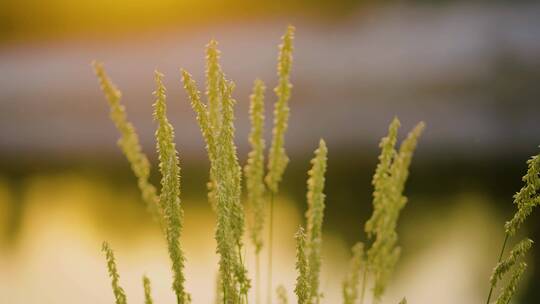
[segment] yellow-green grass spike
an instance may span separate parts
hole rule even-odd
[[[375,299],[379,300],[384,292],[402,251],[396,246],[398,238],[396,228],[400,213],[406,202],[406,198],[403,194],[404,187],[408,176],[408,171],[418,140],[424,128],[424,123],[420,123],[412,130],[400,146],[399,152],[395,150],[399,122],[396,117],[390,125],[388,136],[381,141],[381,153],[376,171],[373,180],[374,189],[373,200],[374,211],[372,216],[366,224],[366,231],[369,237],[374,237],[374,241],[367,253],[367,263],[370,272],[374,278],[373,294]]]
[[[385,291],[387,283],[391,277],[396,264],[400,256],[401,249],[396,247],[397,241],[397,235],[396,228],[400,213],[406,203],[407,199],[403,194],[404,187],[408,177],[410,164],[419,139],[425,127],[424,123],[420,122],[412,130],[401,144],[398,153],[395,157],[390,168],[389,187],[387,190],[389,194],[389,202],[388,207],[385,212],[384,221],[385,224],[380,227],[377,238],[374,244],[374,248],[379,248],[381,253],[379,259],[375,259],[378,271],[375,272],[375,280],[374,293],[378,299]]]
[[[220,131],[222,118],[221,111],[222,106],[221,101],[221,91],[222,71],[219,64],[220,52],[217,47],[218,43],[214,40],[212,40],[207,44],[206,51],[206,88],[207,106],[208,118],[212,135],[216,139]],[[210,171],[209,177],[209,181],[207,184],[209,201],[214,211],[216,210],[216,187],[217,187],[215,179]]]
[[[242,250],[243,246],[242,239],[245,225],[244,212],[241,200],[241,178],[242,174],[237,155],[237,149],[234,140],[235,131],[234,124],[234,106],[236,102],[232,97],[232,93],[234,89],[234,83],[225,80],[224,75],[221,73],[222,108],[222,125],[218,142],[218,146],[221,151],[224,173],[222,176],[226,177],[224,189],[227,189],[230,209],[230,222],[233,241],[235,245],[235,257],[235,276],[240,288],[240,293],[247,298],[247,293],[252,284],[247,276],[247,270],[242,260]]]
[[[378,248],[379,255],[375,258],[368,262],[372,270],[374,279],[374,285],[372,290],[375,301],[379,302],[387,287],[388,283],[392,276],[393,271],[401,255],[401,248],[399,247],[387,245],[383,245],[382,248]],[[389,240],[389,243],[395,243],[397,239],[397,235],[393,232],[391,235],[385,238]]]
[[[120,285],[119,281],[120,277],[117,268],[115,260],[114,253],[107,242],[103,242],[102,246],[102,250],[105,254],[109,275],[111,279],[111,283],[113,292],[115,299],[115,304],[127,304],[127,298],[123,289]]]
[[[232,97],[232,92],[234,89],[234,83],[223,80],[221,88],[223,97],[222,102],[222,126],[218,141],[218,149],[220,149],[220,157],[223,157],[222,162],[225,164],[227,188],[231,195],[231,224],[233,236],[237,242],[241,242],[245,224],[243,208],[241,201],[241,168],[238,161],[236,146],[234,140],[235,133],[234,120],[234,106],[236,102]]]
[[[405,197],[402,194],[409,175],[409,168],[419,139],[425,128],[425,122],[419,122],[403,141],[400,146],[398,154],[392,165],[391,170],[392,178],[394,186],[395,195],[399,200],[398,205],[401,209],[406,201]]]
[[[407,302],[406,298],[404,298],[398,303],[401,304],[407,304]]]
[[[243,233],[244,225],[243,209],[240,203],[241,187],[241,170],[238,164],[234,142],[234,119],[233,106],[235,102],[231,95],[234,85],[226,81],[222,73],[218,74],[222,101],[222,127],[217,139],[212,132],[210,116],[200,100],[198,91],[193,81],[188,73],[184,71],[183,76],[186,89],[191,98],[192,105],[197,113],[200,126],[206,141],[212,168],[211,173],[216,180],[217,198],[218,227],[216,233],[216,238],[218,242],[218,251],[221,255],[220,264],[223,279],[223,283],[226,288],[224,292],[226,298],[233,300],[238,293],[235,286],[235,280],[240,286],[240,292],[247,293],[250,283],[247,277],[247,271],[241,261],[240,251],[242,246],[241,237]]]
[[[514,196],[514,203],[517,207],[517,210],[512,219],[505,223],[505,239],[499,257],[499,261],[491,277],[491,286],[487,300],[487,304],[490,301],[494,287],[498,280],[504,274],[500,272],[506,272],[509,270],[506,263],[509,258],[513,265],[517,262],[510,259],[516,251],[513,249],[506,261],[501,261],[509,237],[514,236],[527,217],[531,214],[534,208],[540,205],[540,195],[538,191],[540,188],[540,155],[535,155],[527,161],[528,168],[526,173],[521,180],[526,184]],[[531,244],[523,243],[523,241],[519,243],[516,249],[520,249],[519,245],[530,246],[533,243],[529,239],[524,241],[526,242],[530,241]],[[501,298],[497,299],[498,304]]]
[[[193,78],[187,71],[182,69],[181,71],[183,84],[190,100],[191,105],[196,114],[196,117],[204,139],[206,144],[206,149],[210,162],[216,162],[217,151],[216,137],[218,136],[214,132],[212,125],[214,124],[209,114],[207,106],[202,101],[200,95],[201,95]],[[216,197],[217,185],[215,180],[214,173],[210,169],[210,179],[207,184],[208,190],[208,199],[215,212],[216,210],[217,199]],[[213,82],[217,82],[217,80]]]
[[[121,135],[118,144],[131,165],[131,168],[138,180],[138,186],[142,194],[143,199],[155,219],[161,221],[162,217],[162,211],[159,205],[159,199],[155,187],[149,182],[150,170],[150,165],[147,157],[142,151],[139,138],[133,125],[128,120],[125,108],[121,103],[121,93],[111,81],[105,71],[102,63],[97,62],[93,62],[93,66],[100,83],[101,88],[105,95],[110,108],[110,117]]]
[[[218,272],[216,276],[215,283],[215,288],[214,303],[216,304],[220,304],[224,303],[223,284],[222,286],[221,274]]]
[[[265,180],[268,187],[273,193],[277,193],[282,176],[287,166],[289,159],[286,154],[284,146],[285,142],[285,134],[287,130],[290,110],[288,103],[290,98],[292,85],[290,82],[290,75],[292,63],[293,42],[295,30],[293,26],[289,26],[285,34],[282,39],[278,61],[278,85],[274,90],[278,98],[274,106],[274,124],[272,134],[272,140],[269,152],[268,163],[268,172]]]
[[[508,304],[515,293],[517,289],[517,286],[522,275],[527,267],[527,263],[521,262],[514,271],[511,278],[507,285],[503,288],[499,296],[496,301],[496,304]]]
[[[365,223],[365,230],[368,236],[372,236],[375,232],[375,230],[378,225],[385,207],[384,205],[387,200],[388,177],[390,173],[390,168],[393,160],[397,152],[396,152],[395,147],[397,139],[397,133],[400,126],[400,121],[396,118],[394,118],[391,123],[388,130],[388,135],[382,139],[379,145],[381,152],[379,156],[379,162],[377,166],[372,180],[372,184],[374,188],[373,195],[373,207],[374,209],[371,218]]]
[[[309,274],[311,297],[315,303],[319,303],[320,295],[319,289],[321,260],[322,234],[322,226],[324,217],[325,201],[324,187],[325,185],[325,177],[327,166],[327,148],[325,142],[321,139],[319,143],[319,147],[316,149],[314,158],[311,161],[312,167],[308,173],[309,177],[307,183],[308,190],[307,195],[308,209],[306,213],[307,225],[307,242],[308,254]]]
[[[493,287],[495,287],[500,279],[516,264],[517,264],[519,260],[523,259],[527,251],[532,247],[533,241],[529,239],[524,239],[514,246],[514,247],[510,252],[507,258],[500,262],[495,268],[490,279],[491,285]]]
[[[248,155],[248,159],[244,169],[246,182],[247,198],[247,202],[251,209],[253,217],[250,228],[251,239],[257,255],[261,251],[263,244],[262,232],[264,227],[265,213],[264,196],[265,192],[264,175],[264,151],[265,147],[264,132],[264,100],[265,84],[260,80],[256,80],[254,84],[253,92],[250,98],[250,111],[251,130],[249,136],[249,141],[251,149]]]
[[[217,47],[218,43],[214,40],[211,40],[206,47],[206,90],[208,113],[213,134],[218,134],[220,130],[222,117],[221,116],[221,89],[222,71],[219,64],[220,52]]]
[[[343,300],[343,304],[352,304],[356,303],[359,294],[358,289],[360,281],[360,274],[362,269],[365,268],[365,261],[364,244],[360,242],[355,244],[352,248],[352,254],[353,254],[349,263],[349,267],[348,272],[342,286]]]
[[[311,289],[309,273],[310,272],[308,262],[307,252],[306,235],[303,228],[299,226],[299,229],[295,236],[296,242],[296,268],[298,273],[297,276],[295,290],[294,290],[297,296],[297,304],[308,304],[312,303],[311,294]]]
[[[143,277],[143,283],[145,302],[143,303],[148,304],[153,304],[153,300],[151,294],[151,283],[149,278],[145,275]]]
[[[518,209],[513,218],[505,224],[506,233],[513,236],[525,220],[532,212],[533,208],[540,205],[540,195],[538,191],[540,188],[540,154],[534,156],[527,161],[528,167],[527,174],[521,179],[526,183],[519,192],[514,195],[514,202]]]
[[[223,291],[223,301],[234,303],[237,299],[238,293],[234,278],[236,258],[235,244],[230,223],[231,203],[232,192],[227,190],[226,182],[228,173],[225,166],[224,158],[212,130],[208,112],[206,107],[200,98],[200,94],[195,82],[191,76],[187,71],[182,70],[182,78],[186,92],[188,93],[192,107],[196,114],[198,123],[205,141],[207,151],[211,166],[211,175],[215,182],[215,206],[217,217],[217,225],[215,235],[217,243],[217,251],[220,256],[219,264],[220,272],[220,278]]]
[[[172,287],[176,294],[178,304],[187,303],[189,298],[184,286],[185,278],[183,273],[184,263],[184,255],[180,245],[180,239],[183,222],[183,212],[180,200],[180,169],[178,155],[174,141],[174,131],[172,126],[167,119],[167,112],[165,89],[162,80],[163,75],[156,71],[155,76],[156,85],[154,109],[154,118],[158,123],[158,127],[156,133],[157,148],[160,162],[159,166],[162,177],[161,182],[160,204],[164,212],[166,224],[166,232],[169,254],[172,264],[172,269],[174,278]]]
[[[278,301],[278,304],[288,304],[288,302],[287,291],[283,285],[279,285],[276,289],[276,293]]]

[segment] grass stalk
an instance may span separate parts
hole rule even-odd
[[[363,274],[361,287],[360,304],[364,304],[365,293],[366,289],[368,274],[367,266],[366,268],[365,266]]]
[[[244,263],[242,257],[242,246],[240,242],[237,242],[237,248],[238,252],[239,260],[240,265],[244,265]],[[239,297],[240,299],[243,295],[246,304],[248,303],[248,298],[247,291],[243,292],[242,293]]]
[[[145,274],[143,277],[143,284],[145,300],[144,304],[153,304],[153,301],[151,295],[151,284],[149,279]]]
[[[261,303],[260,294],[261,277],[260,268],[260,253],[258,252],[255,257],[256,269],[255,268],[256,284],[256,296],[256,304],[260,304]]]
[[[269,228],[268,251],[268,279],[267,286],[268,284],[267,297],[267,304],[272,304],[272,278],[273,272],[272,274],[273,267],[272,262],[273,264],[273,229],[274,207],[274,195],[273,191],[270,191],[270,201],[269,206],[270,210],[269,219]]]
[[[504,254],[505,249],[507,245],[509,237],[509,233],[505,233],[505,238],[501,249],[497,263],[498,265],[502,260],[502,258]],[[494,287],[492,283],[487,298],[486,304],[489,304],[491,299]]]

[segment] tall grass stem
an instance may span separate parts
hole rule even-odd
[[[365,292],[367,283],[368,271],[366,266],[364,269],[364,271],[362,280],[361,291],[360,300],[360,304],[364,304]]]
[[[258,251],[256,254],[256,270],[255,268],[256,276],[256,304],[261,304],[260,293],[261,278],[260,271],[260,254]]]
[[[267,286],[268,284],[267,297],[267,304],[272,304],[272,278],[273,272],[272,274],[273,266],[273,231],[274,197],[274,192],[270,190],[270,200],[269,209],[270,207],[269,225],[268,254],[268,281]]]
[[[509,237],[509,233],[505,233],[505,237],[500,253],[497,264],[499,264],[501,261],[507,244]],[[490,288],[486,303],[487,304],[489,304],[491,299],[494,287],[493,284]]]

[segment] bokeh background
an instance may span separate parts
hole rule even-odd
[[[396,303],[405,295],[411,303],[483,303],[488,290],[488,279],[503,239],[503,224],[513,213],[512,194],[520,188],[528,157],[537,153],[540,142],[540,4],[533,1],[441,1],[295,0],[291,1],[129,0],[4,0],[0,2],[0,303],[109,303],[113,301],[100,244],[107,239],[116,251],[122,282],[132,303],[142,303],[141,275],[145,273],[152,279],[157,303],[173,302],[167,256],[159,231],[146,212],[127,163],[115,144],[118,135],[108,117],[108,108],[89,64],[94,59],[103,60],[109,73],[122,90],[129,117],[136,126],[146,151],[155,166],[152,112],[153,70],[158,69],[166,75],[171,119],[176,130],[182,168],[182,193],[186,222],[182,240],[187,256],[187,286],[196,303],[210,303],[213,299],[217,257],[214,252],[214,216],[205,198],[208,164],[198,126],[180,82],[179,67],[188,68],[202,85],[204,74],[204,45],[213,37],[220,42],[224,70],[237,84],[237,141],[242,164],[247,154],[248,97],[253,80],[258,76],[271,88],[276,85],[275,67],[279,38],[289,23],[297,27],[291,120],[286,146],[292,161],[286,172],[276,211],[277,226],[274,285],[284,284],[291,296],[295,277],[293,234],[304,218],[306,173],[312,152],[321,136],[329,145],[322,284],[325,291],[325,303],[340,303],[340,284],[347,267],[350,245],[365,238],[363,224],[371,212],[371,177],[377,161],[378,143],[394,115],[402,120],[401,136],[421,119],[428,125],[416,154],[406,192],[410,199],[398,225],[404,254],[384,303]],[[540,250],[535,249],[514,303],[538,303],[540,299]],[[540,241],[540,214],[533,214],[522,233]],[[254,263],[251,247],[246,252],[252,275]],[[275,97],[268,89],[267,117]]]

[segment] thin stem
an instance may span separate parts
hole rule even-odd
[[[223,291],[223,304],[226,304],[227,298],[226,290],[225,285],[225,283],[224,285],[222,281]]]
[[[497,264],[501,262],[502,258],[503,255],[509,238],[509,234],[507,233],[506,233],[502,248],[501,249]],[[486,303],[487,304],[491,303],[490,302],[494,287],[495,286],[491,285]]]
[[[366,266],[364,269],[362,281],[361,292],[360,300],[360,304],[363,304],[364,302],[366,286],[367,283],[366,283],[368,275],[368,271]]]
[[[257,251],[256,254],[256,270],[255,268],[256,274],[256,304],[260,304],[261,303],[260,298],[260,278],[261,280],[260,273],[260,251]]]
[[[241,242],[237,242],[237,248],[239,257],[239,261],[241,265],[245,265],[244,264],[242,257],[242,253],[241,251],[242,247],[240,243]],[[248,303],[248,298],[247,292],[242,292],[244,293],[238,296],[241,300],[243,294],[244,297],[245,301],[244,303]]]
[[[268,244],[269,242],[268,269],[268,279],[267,286],[268,284],[267,297],[267,304],[271,304],[272,302],[272,271],[273,265],[272,267],[273,255],[273,224],[274,202],[274,193],[270,191],[270,205],[269,228],[269,237]]]

